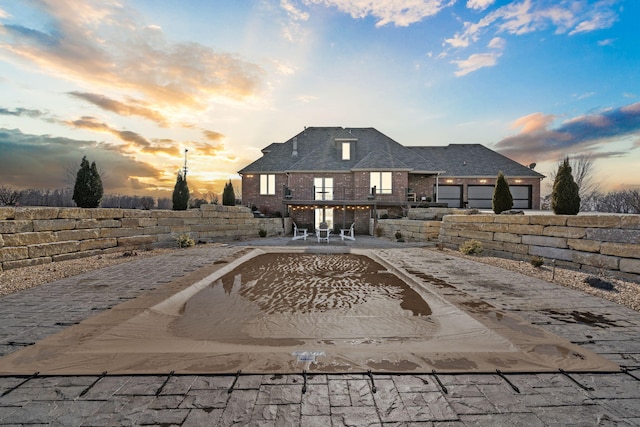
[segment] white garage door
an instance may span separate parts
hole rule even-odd
[[[438,192],[439,194],[437,199],[439,203],[447,203],[449,207],[453,207],[458,208],[462,207],[462,185],[438,185]],[[434,195],[435,193],[435,185],[434,187]]]

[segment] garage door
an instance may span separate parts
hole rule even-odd
[[[488,185],[483,186],[475,185],[468,185],[468,208],[487,209],[492,209],[492,201],[494,189],[494,186]]]
[[[486,209],[492,209],[492,202],[494,186],[490,186],[468,185],[468,205],[471,208]],[[510,191],[513,199],[513,209],[531,209],[532,205],[532,195],[531,186],[509,186]]]
[[[513,208],[520,209],[532,209],[532,186],[510,186],[510,190],[513,198]]]
[[[438,203],[447,203],[449,207],[453,207],[458,208],[462,207],[462,185],[438,185],[438,191],[439,195],[437,199]],[[434,185],[434,195],[436,189]]]

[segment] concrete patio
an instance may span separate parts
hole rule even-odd
[[[97,426],[128,425],[245,425],[362,426],[401,425],[450,426],[640,425],[640,313],[583,293],[479,263],[447,256],[418,244],[399,243],[358,235],[355,241],[340,241],[339,237],[322,244],[313,239],[292,241],[285,237],[238,242],[224,246],[206,245],[135,261],[76,276],[0,298],[0,354],[7,355],[128,300],[155,289],[250,246],[367,247],[398,268],[445,280],[454,288],[437,290],[442,295],[453,292],[469,294],[500,310],[515,314],[550,332],[601,355],[621,366],[621,370],[602,373],[549,372],[545,373],[440,373],[426,372],[391,375],[382,373],[255,375],[178,375],[110,376],[0,376],[0,425],[85,425]]]

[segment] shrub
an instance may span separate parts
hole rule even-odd
[[[379,225],[375,227],[375,235],[378,237],[382,237],[384,234],[384,227],[383,227]]]
[[[510,210],[513,206],[513,199],[507,182],[503,173],[499,172],[496,182],[493,195],[492,202],[492,206],[494,213],[498,214],[504,211]]]
[[[532,258],[530,262],[532,266],[537,267],[542,267],[540,266],[544,265],[544,259],[541,257],[537,256],[533,258]]]
[[[459,251],[467,255],[472,255],[479,254],[483,251],[483,247],[481,242],[475,239],[470,240],[466,241],[459,247]]]
[[[81,161],[81,165],[76,175],[76,179],[72,198],[78,207],[85,208],[97,208],[100,204],[104,192],[102,183],[95,161],[90,164],[85,155]]]
[[[179,236],[178,236],[176,240],[178,245],[178,247],[183,248],[190,247],[195,245],[195,241],[188,235],[187,234],[183,234]]]
[[[551,197],[551,208],[555,214],[577,215],[580,209],[580,203],[579,188],[572,176],[572,169],[569,163],[569,159],[565,158],[563,162],[559,166],[553,186]]]
[[[172,202],[173,210],[186,210],[188,206],[189,196],[189,190],[186,179],[186,176],[183,176],[182,171],[179,171],[177,177],[177,178],[172,197]]]
[[[260,229],[258,232],[259,236],[262,237],[266,237],[267,235],[267,230],[264,229]]]
[[[401,239],[402,237],[402,233],[400,231],[396,231],[395,236],[396,239]]]
[[[230,180],[229,181],[225,186],[223,192],[222,201],[224,206],[234,206],[236,201],[235,196],[235,194],[233,186]]]

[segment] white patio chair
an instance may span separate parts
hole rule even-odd
[[[325,241],[323,242],[329,243],[329,238],[331,233],[331,229],[327,228],[319,228],[317,229],[316,230],[316,234],[318,242]]]
[[[293,224],[293,228],[294,226],[292,240],[304,239],[306,242],[306,240],[308,236],[308,230],[305,228],[298,228],[296,223],[294,221]]]
[[[355,240],[354,229],[355,223],[352,223],[349,229],[342,229],[340,230],[340,234],[341,240],[345,241],[344,240],[345,238],[351,240]]]

